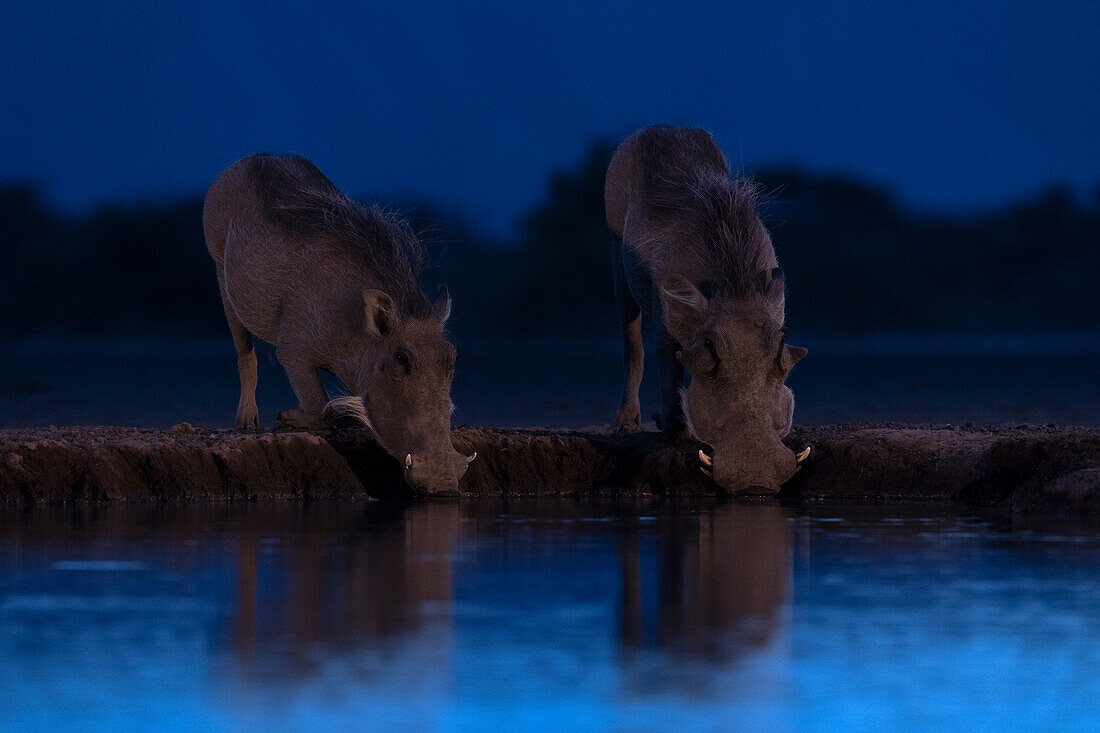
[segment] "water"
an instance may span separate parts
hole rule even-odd
[[[810,348],[810,356],[793,370],[789,381],[797,397],[795,420],[801,425],[869,420],[923,423],[1037,424],[1100,425],[1100,336],[1016,338],[791,338]],[[0,342],[0,428],[82,424],[100,424],[169,427],[182,421],[212,427],[230,427],[239,395],[235,353],[228,337],[204,340],[112,340],[34,339]],[[507,427],[580,427],[609,424],[615,414],[622,388],[621,348],[614,341],[488,340],[459,344],[460,353],[453,391],[455,423]],[[297,403],[271,349],[261,346],[258,401],[262,423],[273,426],[276,413]],[[650,348],[642,394],[643,416],[659,411],[655,365]]]
[[[746,730],[1096,730],[1100,725],[1100,537],[1093,526],[1027,524],[1023,518],[966,515],[950,507],[840,509],[826,507],[639,501],[615,503],[551,499],[534,502],[466,502],[397,507],[374,502],[0,508],[0,731],[45,730]],[[1100,424],[1100,339],[942,339],[805,340],[812,355],[792,373],[799,424],[854,421]],[[235,358],[228,340],[34,340],[0,344],[0,427],[101,423],[165,427],[183,421],[215,427],[229,425],[237,398]],[[454,389],[456,424],[578,426],[608,423],[622,387],[618,348],[612,343],[538,342],[463,343]],[[261,351],[259,405],[266,425],[294,398],[270,351]],[[643,413],[656,411],[655,368],[648,362]]]
[[[396,507],[375,502],[238,504],[11,509],[0,512],[0,730],[511,730],[1096,730],[1100,716],[1100,538],[1090,526],[1028,524],[1021,518],[967,515],[929,505],[914,511],[659,501],[588,502],[555,499],[524,503],[483,501]]]

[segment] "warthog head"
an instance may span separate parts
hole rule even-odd
[[[805,458],[805,453],[797,456],[780,441],[790,431],[794,406],[793,393],[784,383],[792,367],[807,354],[807,349],[786,345],[783,333],[783,272],[777,268],[759,274],[754,298],[732,298],[707,292],[706,282],[698,286],[678,275],[663,280],[659,288],[667,329],[683,348],[676,355],[691,375],[690,384],[682,393],[683,410],[689,430],[696,438],[710,446],[713,453],[699,452],[703,470],[725,489],[734,494],[773,494],[797,471],[797,462]]]
[[[460,480],[477,454],[465,456],[456,451],[451,441],[451,412],[450,390],[455,369],[456,349],[445,337],[443,329],[450,312],[450,298],[446,287],[441,287],[439,296],[426,318],[402,316],[389,295],[381,290],[368,290],[363,293],[367,331],[375,337],[376,344],[360,367],[360,385],[365,388],[363,400],[369,420],[380,443],[402,464],[406,481],[414,490],[431,493],[457,492]]]

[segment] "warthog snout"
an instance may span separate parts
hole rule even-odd
[[[733,496],[770,496],[776,494],[785,482],[799,470],[812,450],[808,447],[796,454],[781,443],[777,445],[755,446],[743,444],[741,449],[720,447],[712,457],[704,450],[697,451],[701,470]]]
[[[442,455],[430,452],[423,452],[417,455],[410,452],[405,454],[403,465],[406,482],[416,492],[429,494],[447,494],[458,493],[459,483],[470,465],[477,457],[476,451],[468,457],[452,449]]]

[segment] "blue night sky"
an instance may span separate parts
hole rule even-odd
[[[165,4],[140,0],[72,4],[7,0],[0,9],[2,78],[0,178],[39,181],[52,201],[78,211],[98,202],[200,192],[225,165],[251,151],[268,150],[304,153],[350,194],[426,198],[460,211],[490,233],[505,234],[520,214],[543,198],[549,171],[574,166],[595,137],[615,139],[652,122],[698,125],[713,131],[734,165],[748,171],[775,163],[796,163],[815,170],[850,173],[893,187],[905,203],[924,210],[971,210],[1000,204],[1060,181],[1086,193],[1100,181],[1099,5],[1094,3],[986,2],[829,2],[665,4],[564,0],[548,3],[369,2],[326,5],[234,2]]]

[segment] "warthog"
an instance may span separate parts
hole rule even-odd
[[[225,314],[237,350],[241,392],[236,417],[237,429],[258,427],[256,400],[257,366],[252,334],[274,345],[299,402],[299,407],[279,414],[281,424],[310,429],[325,427],[328,398],[319,373],[320,368],[338,377],[353,394],[351,400],[388,452],[404,464],[406,480],[413,489],[431,492],[455,491],[471,459],[456,452],[450,439],[450,395],[457,350],[443,335],[451,304],[445,286],[433,305],[419,286],[425,251],[406,223],[374,207],[365,207],[347,198],[309,160],[294,156],[252,155],[232,165],[218,176],[205,197],[203,224],[207,247],[215,263]]]
[[[655,315],[663,429],[671,438],[691,434],[713,448],[713,457],[700,450],[703,470],[731,493],[773,494],[796,470],[806,451],[797,457],[780,441],[790,430],[794,407],[793,392],[784,384],[793,365],[805,356],[807,350],[785,344],[783,330],[785,314],[784,280],[768,233],[757,214],[755,187],[750,182],[732,178],[726,159],[710,135],[702,130],[653,126],[634,134],[619,147],[608,168],[605,187],[606,216],[611,229],[622,240],[613,247],[613,273],[624,344],[625,386],[615,422],[620,431],[640,428],[639,390],[644,357],[641,329],[642,311]],[[684,367],[691,376],[689,387],[682,389]]]

